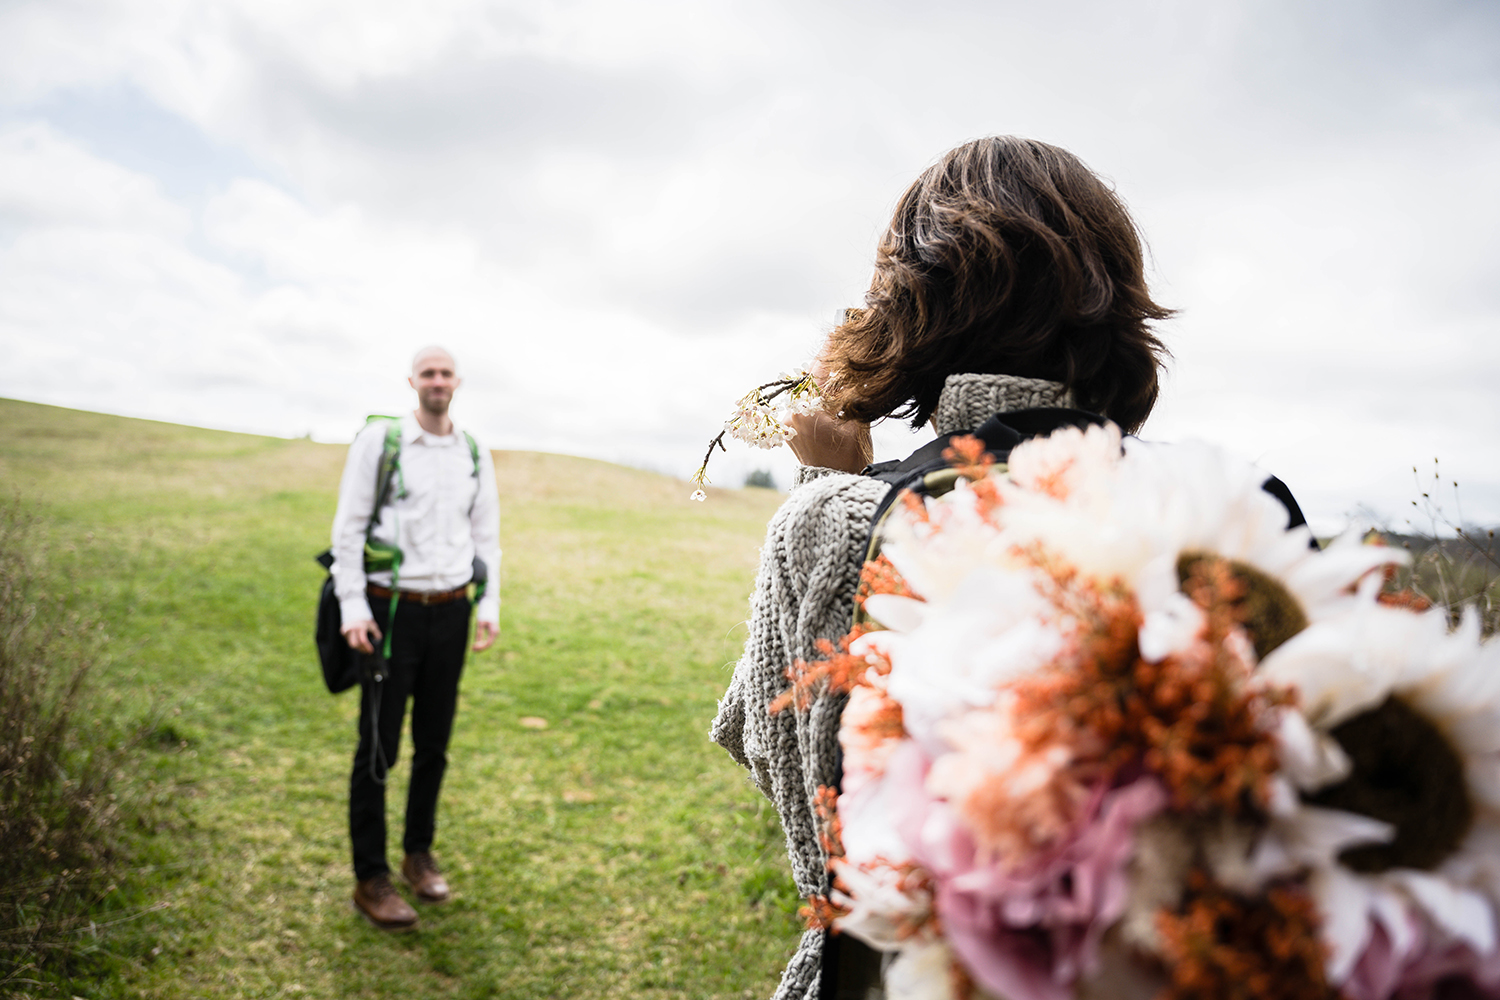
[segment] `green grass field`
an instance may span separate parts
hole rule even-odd
[[[396,936],[373,929],[351,911],[344,796],[358,710],[353,693],[331,698],[322,687],[310,636],[321,572],[311,557],[326,545],[345,448],[203,430],[0,400],[0,481],[40,516],[46,581],[110,623],[110,659],[96,679],[116,714],[161,720],[139,769],[121,780],[165,782],[178,790],[166,821],[138,835],[140,865],[119,892],[118,922],[99,936],[103,972],[65,984],[78,997],[752,997],[769,995],[800,930],[775,813],[705,734],[742,639],[757,549],[777,495],[767,490],[713,491],[709,504],[691,504],[685,484],[657,475],[559,455],[496,453],[502,512],[502,635],[496,647],[468,662],[435,845],[458,895],[445,907],[423,909],[420,930]],[[397,851],[406,767],[393,770],[388,806]],[[522,726],[523,716],[546,719],[546,729]]]

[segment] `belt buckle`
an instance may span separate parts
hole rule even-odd
[[[422,591],[420,594],[420,603],[424,606],[428,606],[431,604],[432,592]]]

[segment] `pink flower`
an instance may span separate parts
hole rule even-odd
[[[1466,944],[1451,943],[1442,947],[1426,949],[1420,959],[1403,969],[1395,992],[1384,994],[1404,1000],[1416,1000],[1433,996],[1492,999],[1500,996],[1500,954],[1493,952],[1481,954]],[[1368,960],[1363,956],[1350,981],[1342,987],[1346,995],[1363,1000],[1354,983]]]
[[[1369,940],[1339,991],[1350,1000],[1425,1000],[1435,995],[1471,998],[1500,998],[1500,954],[1493,952],[1481,954],[1467,943],[1454,941],[1433,941],[1434,932],[1406,914],[1400,914],[1397,923],[1373,922]],[[1445,983],[1445,990],[1438,991],[1439,982]]]
[[[1053,847],[1012,868],[982,861],[974,839],[948,803],[934,803],[925,815],[911,817],[902,830],[913,840],[917,858],[937,879],[936,909],[950,943],[970,974],[986,990],[1013,1000],[1069,1000],[1077,981],[1096,967],[1100,939],[1125,909],[1128,890],[1127,866],[1133,849],[1132,833],[1136,825],[1163,810],[1168,794],[1154,778],[1142,778],[1125,787],[1096,790],[1073,831]]]

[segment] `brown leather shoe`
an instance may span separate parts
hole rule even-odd
[[[405,856],[401,869],[402,878],[414,891],[419,901],[429,903],[441,903],[450,899],[450,890],[430,852],[418,852]]]
[[[418,919],[417,912],[397,893],[387,872],[357,883],[353,896],[353,906],[376,927],[389,931],[404,931],[414,927]]]

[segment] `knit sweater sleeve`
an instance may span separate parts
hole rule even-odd
[[[819,843],[814,798],[817,788],[836,781],[838,720],[845,696],[822,696],[807,710],[770,714],[767,705],[790,685],[785,671],[797,659],[815,659],[818,638],[836,640],[848,632],[871,517],[887,486],[882,482],[858,476],[831,474],[802,480],[774,516],[768,528],[752,599],[749,637],[713,724],[711,735],[743,767],[780,813],[797,890],[803,897],[827,891],[826,859]],[[809,932],[785,972],[776,1000],[815,996],[823,936]]]

